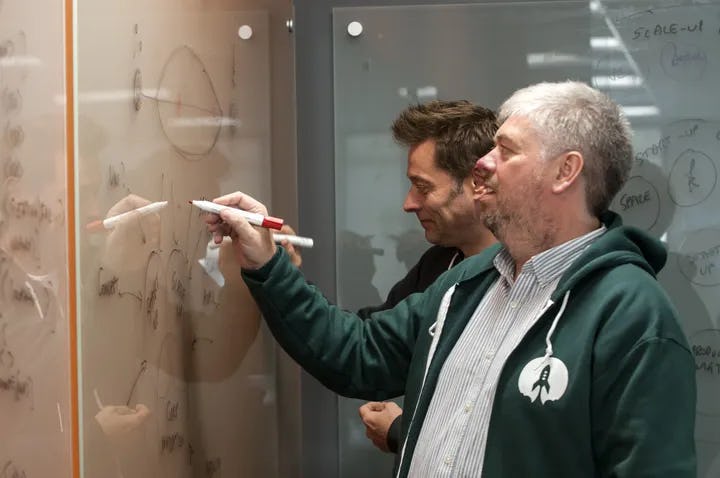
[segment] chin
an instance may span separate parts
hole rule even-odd
[[[502,220],[495,214],[490,214],[483,217],[483,222],[486,228],[497,237],[500,232],[501,232],[502,228]]]

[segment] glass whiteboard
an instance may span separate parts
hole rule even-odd
[[[68,310],[67,230],[64,47],[63,1],[34,1],[32,8],[20,0],[0,0],[0,425],[0,476],[15,477],[71,477],[72,421],[70,391],[70,336]]]
[[[611,206],[628,222],[664,239],[671,254],[660,279],[676,304],[696,359],[698,388],[696,437],[700,478],[720,477],[720,256],[720,191],[716,188],[720,159],[720,96],[716,93],[720,80],[720,2],[613,1],[539,2],[535,1],[433,6],[338,8],[333,11],[335,122],[335,177],[338,277],[338,300],[343,307],[354,308],[379,302],[428,246],[410,238],[423,236],[415,218],[403,212],[401,206],[409,185],[405,177],[405,152],[393,143],[389,127],[396,115],[409,104],[436,99],[467,99],[494,109],[517,88],[536,82],[576,78],[605,91],[621,105],[633,124],[635,155],[632,177]],[[340,475],[345,478],[390,473],[393,457],[381,454],[368,442],[356,411],[361,401],[339,398]],[[366,280],[363,288],[352,278],[359,262]],[[360,22],[363,31],[354,35],[348,29],[351,22]],[[374,184],[369,196],[367,184]]]
[[[188,200],[214,197],[235,190],[244,190],[266,203],[270,203],[270,17],[267,10],[239,10],[235,2],[78,0],[77,55],[79,300],[82,470],[86,477],[278,476],[278,435],[274,341],[261,326],[259,314],[243,283],[227,245],[213,249],[199,211],[190,207]],[[151,211],[124,216],[107,228],[102,221],[151,203],[161,203]]]

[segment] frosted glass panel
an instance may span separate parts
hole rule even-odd
[[[396,115],[409,104],[436,99],[467,99],[494,109],[515,89],[539,81],[579,79],[607,92],[624,108],[634,127],[635,161],[631,179],[612,205],[628,222],[665,239],[671,254],[660,279],[676,303],[696,358],[698,386],[697,440],[700,478],[720,476],[720,327],[719,264],[720,225],[717,213],[720,200],[716,186],[720,157],[720,97],[715,92],[720,79],[720,5],[716,1],[677,6],[674,2],[591,2],[524,2],[442,6],[346,8],[334,9],[334,66],[338,295],[341,305],[354,309],[380,300],[426,247],[416,218],[402,212],[401,205],[409,184],[405,178],[405,151],[392,143],[389,127]],[[363,402],[340,398],[339,425],[341,475],[345,478],[390,472],[392,457],[381,455],[366,438],[356,408]],[[351,21],[362,24],[361,33],[347,31]]]
[[[696,361],[698,390],[696,438],[700,476],[710,478],[720,475],[720,341],[717,258],[717,246],[720,242],[720,224],[717,213],[720,202],[720,195],[716,188],[718,167],[720,163],[720,98],[715,92],[720,76],[720,2],[709,2],[699,5],[680,5],[658,2],[647,8],[647,2],[633,7],[617,1],[617,8],[608,6],[608,18],[628,65],[619,69],[609,68],[604,79],[611,94],[620,100],[629,97],[630,90],[638,100],[627,109],[632,118],[635,131],[635,159],[633,176],[614,202],[614,208],[623,214],[626,221],[665,238],[670,252],[666,266],[659,277],[678,309]]]
[[[70,365],[67,262],[65,102],[63,30],[63,1],[0,1],[0,476],[43,477],[71,477],[72,426],[70,396]]]
[[[78,4],[78,90],[80,273],[82,467],[86,477],[278,476],[278,441],[274,343],[260,322],[259,313],[245,288],[227,245],[213,249],[199,212],[187,204],[190,199],[210,198],[239,189],[270,203],[270,17],[267,11],[239,11],[235,2],[125,1],[80,0]],[[108,227],[99,222],[150,203],[162,203],[149,213],[131,213]]]
[[[334,9],[334,37],[336,188],[336,213],[338,268],[338,300],[343,307],[353,309],[381,302],[393,284],[403,276],[429,246],[415,216],[403,212],[402,204],[409,185],[405,175],[407,153],[393,142],[389,126],[399,112],[410,104],[436,99],[467,99],[494,108],[515,89],[530,82],[563,79],[569,76],[590,81],[592,62],[577,60],[588,55],[592,18],[585,2],[517,4],[355,8]],[[357,411],[363,401],[339,398],[340,469],[342,477],[391,476],[393,457],[379,452],[367,439]],[[531,54],[572,56],[576,60],[556,69],[528,61]],[[348,34],[348,25],[354,21],[360,22],[364,29],[358,37]]]

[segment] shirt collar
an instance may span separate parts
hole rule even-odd
[[[592,242],[606,232],[607,228],[602,223],[599,228],[544,251],[531,257],[523,266],[521,273],[534,275],[541,285],[547,284],[561,275],[582,253]],[[507,250],[504,246],[494,259],[494,265],[507,282],[512,284],[514,280],[515,263]]]

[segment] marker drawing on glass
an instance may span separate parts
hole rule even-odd
[[[113,216],[107,218],[103,220],[93,221],[86,226],[87,229],[96,229],[100,226],[102,226],[106,229],[113,229],[117,224],[134,216],[141,216],[156,212],[167,206],[168,201],[162,201],[158,202],[154,202],[138,208]]]

